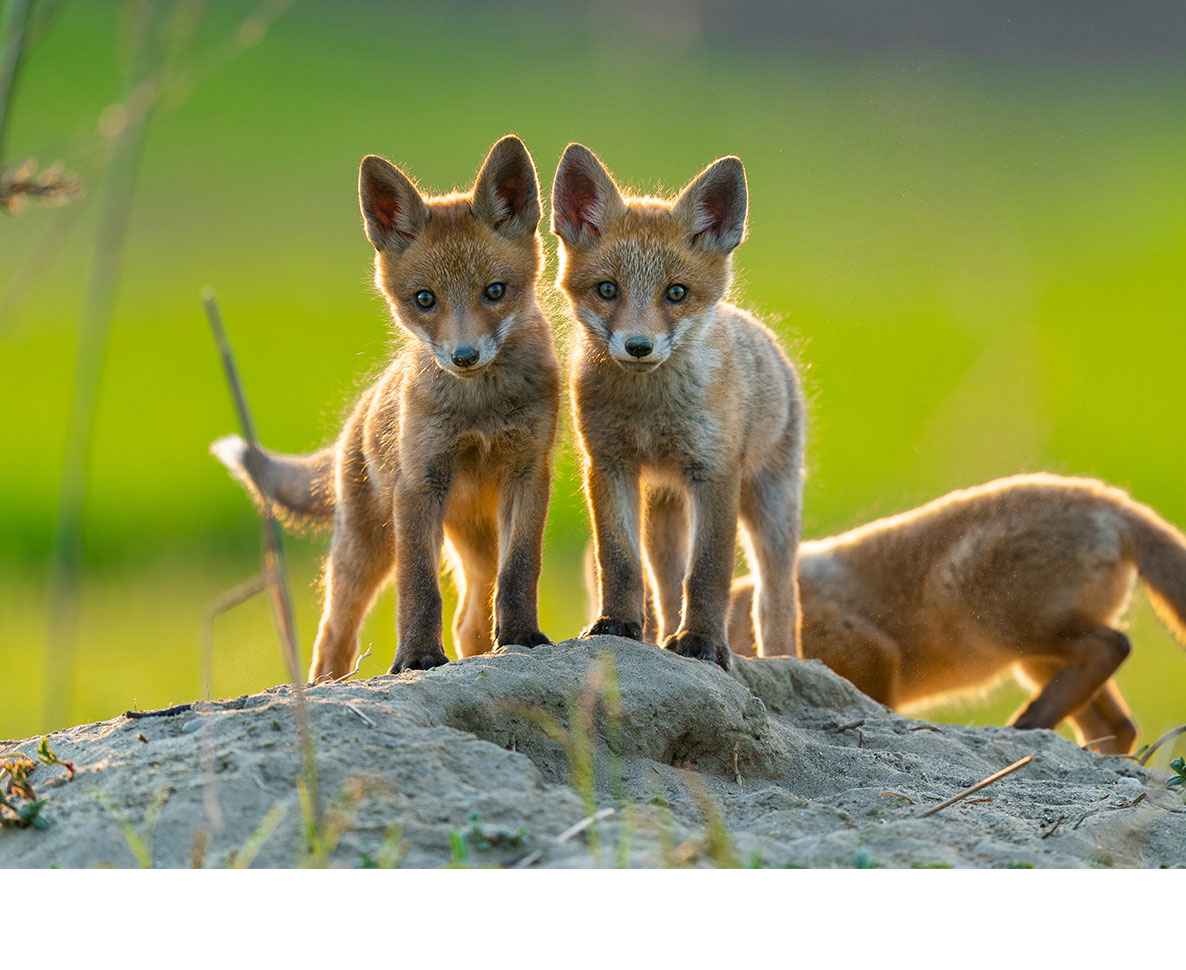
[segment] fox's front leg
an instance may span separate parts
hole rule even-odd
[[[640,490],[638,468],[616,468],[606,469],[589,459],[585,471],[585,486],[592,519],[596,550],[599,605],[598,617],[582,636],[614,635],[642,641],[645,598],[640,554],[639,531]]]
[[[734,473],[706,478],[693,474],[688,489],[691,517],[692,563],[684,584],[683,610],[679,629],[664,642],[663,647],[684,656],[716,662],[726,669],[731,666],[726,627],[728,618],[740,493],[740,474]]]
[[[440,560],[444,538],[443,527],[445,496],[441,489],[403,486],[396,489],[393,511],[396,529],[397,650],[391,673],[412,669],[427,669],[448,663],[442,644],[442,599],[440,591]]]
[[[550,467],[546,457],[523,475],[511,478],[505,485],[500,496],[498,509],[500,549],[495,598],[495,641],[498,646],[515,645],[530,647],[551,642],[539,629],[538,612],[538,585],[541,572],[543,537],[550,492]]]

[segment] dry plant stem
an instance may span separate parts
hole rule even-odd
[[[261,511],[263,522],[263,553],[262,572],[265,584],[272,598],[273,608],[292,684],[302,683],[296,649],[295,629],[281,527],[266,505]],[[203,302],[210,327],[219,350],[235,404],[243,435],[249,447],[245,465],[262,494],[268,494],[262,485],[258,454],[259,441],[232,349],[229,343],[214,294],[208,290],[203,296]]]
[[[376,727],[376,722],[355,706],[347,703],[346,708],[371,727]]]
[[[2,38],[3,47],[0,51],[0,175],[3,174],[5,141],[9,112],[20,68],[30,20],[31,0],[7,0],[4,11]]]
[[[1138,760],[1138,764],[1146,765],[1156,751],[1165,743],[1181,735],[1186,734],[1186,724],[1166,733],[1150,746]]]
[[[369,648],[360,655],[357,659],[353,669],[348,673],[333,679],[334,683],[342,682],[349,679],[357,674],[360,668],[361,662],[371,655],[371,649]]]
[[[157,116],[167,115],[183,107],[193,91],[237,55],[261,42],[273,23],[292,6],[293,0],[263,0],[202,63],[191,66],[188,71],[172,72],[164,79],[153,109]],[[76,205],[60,211],[35,246],[12,275],[7,289],[0,296],[0,334],[14,326],[19,314],[40,279],[49,268],[79,222],[85,205]],[[26,49],[32,48],[40,40],[64,5],[64,0],[40,0],[35,21],[29,29],[25,44]],[[93,121],[75,131],[68,141],[77,148],[70,153],[75,159],[88,158],[96,154],[102,136],[98,132],[98,125]],[[83,181],[87,184],[97,184],[106,170],[107,162],[102,162]],[[179,17],[181,28],[192,28],[197,22],[196,14]],[[131,92],[115,107],[129,110],[131,97]],[[186,9],[197,12],[203,4],[190,2]],[[185,35],[185,30],[174,31],[174,37]],[[4,155],[0,147],[0,170]]]
[[[213,622],[215,618],[263,591],[265,587],[263,578],[257,575],[218,596],[204,611],[202,623],[202,698],[210,701],[212,690],[213,668]],[[203,774],[203,800],[207,818],[215,832],[223,832],[224,820],[216,794],[214,772],[214,751],[209,735],[211,723],[208,719],[203,721],[199,735],[200,756]]]
[[[1031,754],[1017,761],[1005,768],[975,784],[949,799],[919,814],[917,818],[924,818],[933,815],[1013,773],[1031,762],[1035,756]]]
[[[281,528],[268,506],[262,507],[262,577],[271,598],[274,617],[281,640],[294,692],[294,710],[303,755],[305,779],[314,821],[320,826],[321,814],[317,777],[316,755],[309,727],[304,692],[304,683],[299,671],[295,628]],[[212,291],[206,290],[202,299],[209,324],[221,357],[238,414],[241,430],[248,447],[246,466],[263,495],[267,493],[261,484],[258,463],[258,437],[234,355],[222,321],[216,298]]]
[[[615,814],[615,808],[609,807],[598,811],[584,818],[571,826],[554,838],[555,845],[562,845],[594,825],[610,817]],[[516,862],[509,868],[527,868],[533,865],[543,857],[543,850],[535,850]]]
[[[609,807],[598,811],[571,826],[555,838],[557,844],[563,844],[600,821],[607,819],[615,813],[615,808]]]
[[[115,140],[99,215],[93,254],[81,314],[63,474],[51,564],[49,629],[45,665],[43,718],[50,727],[66,721],[72,691],[77,615],[81,574],[83,519],[97,403],[114,310],[130,212],[141,160],[144,138],[151,112],[147,109],[138,124],[129,124]],[[159,64],[160,57],[151,27],[151,6],[142,2],[136,7],[136,34],[127,82],[128,94],[141,86]]]
[[[213,663],[213,622],[218,616],[247,601],[266,589],[266,585],[262,576],[256,575],[222,594],[206,607],[202,621],[202,698],[209,701],[212,691]]]

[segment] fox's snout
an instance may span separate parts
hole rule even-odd
[[[501,340],[495,335],[467,335],[451,341],[439,342],[426,341],[441,369],[459,378],[466,378],[475,376],[484,370],[496,358],[501,347]]]
[[[654,349],[652,340],[644,336],[634,336],[626,339],[624,344],[626,352],[633,357],[640,360],[651,355]]]
[[[467,345],[453,350],[450,356],[453,364],[461,368],[466,369],[470,368],[479,362],[480,358],[480,351],[471,346]]]
[[[627,371],[645,371],[655,369],[669,357],[671,352],[671,342],[667,334],[638,328],[611,333],[608,343],[608,348],[613,359]]]

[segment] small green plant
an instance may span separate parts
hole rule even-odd
[[[476,813],[469,816],[470,827],[465,836],[471,847],[478,851],[489,851],[495,848],[515,848],[520,846],[525,842],[527,835],[526,828],[522,826],[515,832],[481,824],[480,816]]]
[[[263,846],[279,825],[287,813],[288,805],[282,802],[277,801],[263,818],[257,827],[244,843],[242,847],[230,855],[227,860],[227,867],[234,869],[248,869]]]
[[[379,850],[377,858],[364,850],[360,851],[361,868],[394,869],[400,867],[410,848],[410,843],[402,837],[403,833],[403,828],[402,824],[394,822],[388,825],[383,842]]]
[[[457,829],[451,829],[450,834],[450,860],[448,868],[469,868],[469,844],[463,833]]]
[[[23,755],[0,759],[0,827],[48,829],[50,822],[42,813],[48,800],[38,797],[30,780],[39,763],[65,767],[69,773],[68,780],[73,780],[75,773],[72,763],[60,759],[52,750],[47,737],[42,739],[37,750],[37,762]]]
[[[881,868],[880,863],[864,850],[860,850],[855,855],[853,859],[852,868],[857,869],[876,869]]]
[[[145,869],[150,869],[153,865],[153,843],[156,827],[165,805],[172,792],[171,788],[167,785],[157,790],[151,798],[146,808],[142,830],[138,830],[109,795],[97,790],[93,793],[96,800],[115,817],[123,833],[126,842],[139,867]]]
[[[75,770],[72,762],[63,760],[50,748],[48,737],[43,737],[37,749],[37,758],[39,762],[48,765],[56,765],[64,767],[68,773],[68,780],[73,780],[75,776]]]
[[[450,868],[464,868],[469,866],[472,852],[487,852],[497,848],[516,848],[522,846],[527,839],[526,827],[521,827],[515,832],[483,824],[478,814],[474,813],[469,816],[470,825],[468,829],[451,829],[450,834]]]
[[[1170,778],[1167,784],[1167,788],[1179,787],[1183,787],[1184,791],[1184,801],[1186,801],[1186,758],[1179,756],[1170,763],[1170,770],[1174,773],[1174,777]]]
[[[298,860],[299,866],[307,868],[327,868],[343,833],[350,827],[359,809],[361,800],[366,791],[366,784],[359,778],[347,778],[340,793],[334,798],[319,818],[316,812],[314,799],[303,775],[297,782],[298,796],[302,813],[302,825],[304,836],[303,854]]]

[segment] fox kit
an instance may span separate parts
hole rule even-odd
[[[554,182],[552,228],[562,243],[559,282],[581,326],[571,376],[575,422],[583,453],[586,493],[593,521],[600,607],[587,635],[609,634],[652,639],[679,654],[730,666],[726,630],[738,519],[757,584],[755,608],[758,650],[762,656],[797,654],[798,606],[794,566],[799,537],[803,448],[803,407],[797,374],[770,331],[747,313],[723,301],[731,282],[731,254],[744,237],[747,213],[746,173],[737,157],[724,157],[703,170],[674,201],[623,196],[607,169],[586,147],[571,143],[562,157]],[[652,624],[645,621],[643,559],[657,610]]]
[[[459,652],[466,657],[491,649],[491,613],[497,643],[530,646],[548,642],[537,620],[537,591],[561,382],[550,326],[536,299],[541,263],[539,188],[534,165],[521,140],[509,135],[493,146],[470,192],[426,198],[400,170],[379,156],[367,155],[360,166],[359,195],[366,235],[374,248],[375,279],[398,325],[415,338],[358,401],[334,445],[309,456],[251,455],[240,438],[220,439],[211,449],[255,495],[285,516],[333,524],[333,537],[324,577],[324,602],[309,678],[348,673],[358,652],[358,630],[378,590],[395,570],[398,648],[391,672],[444,665],[439,577],[443,544],[461,593],[453,630]]]
[[[894,708],[981,684],[1012,667],[1035,695],[1011,722],[1018,728],[1053,728],[1067,717],[1081,743],[1107,737],[1100,750],[1127,754],[1137,731],[1112,676],[1131,651],[1128,638],[1117,629],[1139,574],[1159,615],[1181,641],[1186,644],[1186,536],[1120,490],[1092,480],[1042,474],[1011,477],[948,495],[921,507],[825,540],[803,543],[799,564],[804,656],[820,659],[873,698]],[[748,611],[753,586],[747,576],[735,584],[729,641],[740,651],[754,640]]]

